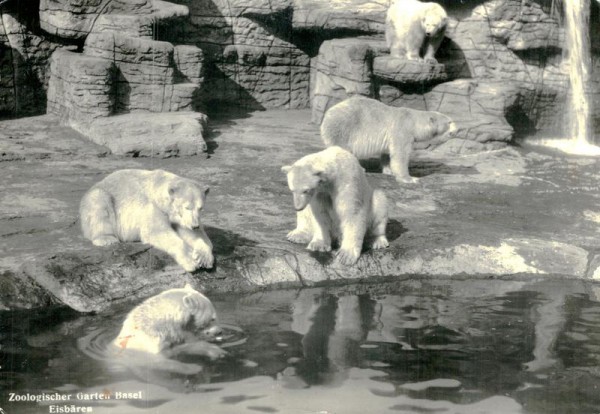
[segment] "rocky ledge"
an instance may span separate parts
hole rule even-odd
[[[403,186],[367,166],[371,184],[384,189],[389,199],[390,222],[388,227],[389,249],[365,252],[355,267],[336,266],[331,254],[315,254],[287,242],[284,235],[295,226],[295,215],[281,166],[321,147],[317,126],[309,122],[310,111],[271,111],[213,120],[208,141],[209,157],[201,162],[198,157],[160,158],[124,158],[109,154],[106,148],[89,142],[72,130],[58,125],[58,119],[48,116],[0,122],[1,171],[4,189],[0,198],[0,309],[36,308],[58,303],[83,312],[98,311],[123,301],[135,301],[167,288],[189,282],[210,292],[250,291],[274,287],[359,282],[375,278],[470,277],[542,278],[560,276],[600,280],[600,213],[598,206],[600,160],[576,158],[509,147],[493,151],[473,153],[472,141],[456,139],[426,153],[416,153],[410,172],[421,179],[417,185]],[[80,233],[77,213],[80,197],[95,182],[119,168],[162,168],[206,182],[211,188],[203,223],[215,245],[216,269],[186,274],[170,257],[144,244],[132,243],[103,248],[93,247]]]

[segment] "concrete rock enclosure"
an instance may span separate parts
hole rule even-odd
[[[144,7],[134,8],[128,12],[137,14],[96,14],[93,23],[81,17],[78,21],[81,30],[75,31],[68,27],[63,31],[51,13],[42,23],[55,22],[51,27],[59,33],[70,36],[79,36],[87,30],[82,53],[61,49],[52,54],[48,92],[48,112],[58,115],[63,124],[70,126],[95,142],[109,148],[113,153],[138,156],[196,155],[207,150],[202,135],[206,121],[206,115],[194,111],[194,100],[203,81],[203,53],[195,46],[175,46],[168,42],[153,40],[155,22],[166,20],[176,25],[181,17],[187,17],[188,11],[186,7],[158,1]]]
[[[560,115],[568,88],[562,48],[561,9],[552,0],[470,0],[459,2],[440,0],[451,18],[446,39],[438,52],[439,64],[433,65],[391,58],[383,40],[384,20],[389,1],[355,0],[178,0],[181,5],[157,0],[106,1],[41,0],[38,14],[10,2],[0,12],[0,113],[17,116],[45,111],[59,115],[63,122],[118,154],[147,155],[195,154],[203,151],[204,108],[219,105],[256,109],[312,107],[312,121],[318,123],[326,110],[341,99],[357,94],[373,97],[391,105],[437,110],[455,118],[461,130],[457,140],[447,145],[450,150],[494,149],[520,135],[557,132],[563,124]],[[136,114],[183,112],[174,118],[147,116],[142,124]],[[596,101],[600,95],[599,78],[596,70],[589,90]],[[119,138],[109,132],[113,123],[119,127]],[[169,130],[177,131],[168,138],[162,133]],[[132,136],[132,143],[122,142],[125,136]],[[139,145],[145,140],[152,145]]]

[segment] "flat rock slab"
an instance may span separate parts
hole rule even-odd
[[[0,147],[7,155],[0,164],[2,179],[0,198],[0,308],[8,309],[44,307],[56,302],[82,312],[99,311],[121,302],[136,301],[165,289],[190,283],[209,292],[249,291],[275,287],[357,282],[379,277],[394,278],[452,277],[471,278],[507,277],[532,279],[555,276],[600,279],[600,213],[599,206],[600,161],[511,148],[475,154],[448,153],[439,149],[415,154],[410,172],[421,180],[415,185],[400,185],[366,162],[369,181],[386,192],[389,203],[388,250],[364,252],[356,266],[346,268],[335,263],[332,254],[316,254],[286,241],[285,234],[295,226],[295,211],[281,166],[322,148],[316,125],[309,123],[310,111],[267,111],[214,119],[208,141],[210,158],[189,157],[157,158],[125,158],[106,153],[106,148],[88,142],[73,131],[59,126],[56,118],[47,116],[0,122]],[[80,198],[89,187],[113,171],[122,168],[161,168],[202,181],[212,187],[202,221],[215,247],[216,269],[187,274],[167,255],[141,243],[125,243],[98,249],[81,236],[77,214]]]
[[[431,63],[394,57],[388,55],[374,58],[373,63],[373,75],[377,77],[391,82],[400,83],[440,83],[448,80],[448,75],[443,64],[435,63]]]
[[[135,113],[99,118],[81,128],[87,137],[97,144],[107,147],[113,154],[120,155],[150,157],[157,156],[162,157],[195,155],[205,153],[208,148],[203,137],[207,120],[206,114],[194,112],[177,112],[175,113]]]

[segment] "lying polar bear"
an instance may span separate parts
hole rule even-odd
[[[123,241],[141,241],[170,254],[186,271],[191,272],[201,267],[211,268],[213,264],[212,244],[203,229],[200,219],[200,213],[204,206],[208,188],[193,180],[187,179],[162,170],[148,170],[127,169],[114,172],[95,185],[83,196],[80,206],[81,225],[84,236],[97,246],[103,246]]]

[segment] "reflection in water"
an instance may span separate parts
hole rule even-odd
[[[232,298],[212,298],[223,323],[241,327],[244,334],[228,345],[229,357],[215,363],[189,354],[176,362],[201,368],[193,373],[165,369],[164,363],[157,360],[135,365],[106,354],[106,346],[115,334],[125,311],[112,315],[85,316],[56,314],[49,318],[2,314],[0,388],[16,392],[36,392],[40,390],[102,392],[144,391],[143,401],[114,400],[92,403],[95,412],[128,413],[140,411],[193,413],[200,402],[205,413],[283,412],[394,413],[600,413],[600,304],[596,295],[597,288],[575,280],[538,283],[490,281],[419,281],[340,288],[269,292]],[[48,407],[33,403],[16,405],[0,402],[6,412],[48,412]]]

